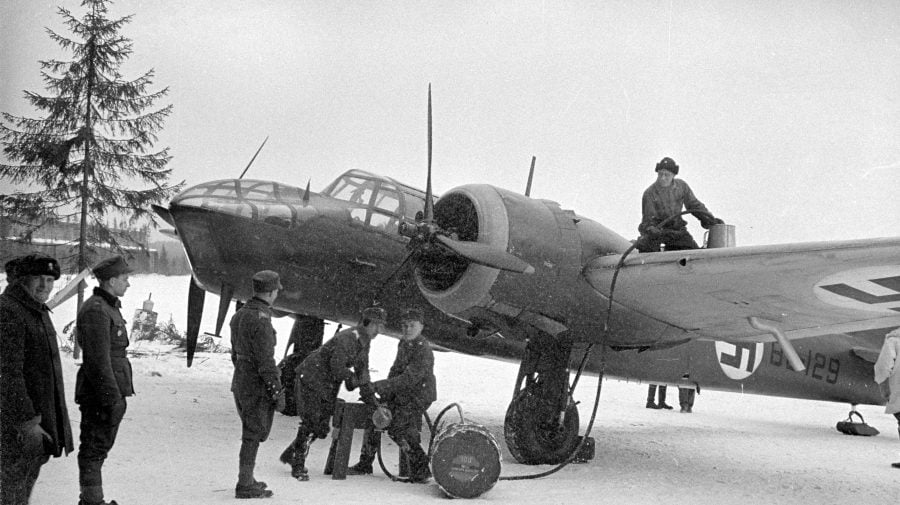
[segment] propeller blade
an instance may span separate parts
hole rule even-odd
[[[502,270],[519,273],[525,273],[529,274],[534,273],[534,268],[529,264],[523,260],[507,252],[488,245],[475,242],[471,242],[457,241],[443,235],[436,235],[436,238],[439,242],[459,255],[474,263]]]
[[[428,153],[427,180],[425,202],[424,221],[429,224],[433,222],[433,217],[434,213],[433,206],[432,177],[432,109],[431,86],[429,82],[428,93],[428,131],[427,129]]]
[[[227,312],[235,290],[233,286],[224,282],[221,289],[218,309],[215,334],[217,337],[221,337],[221,332]]]
[[[406,256],[399,266],[392,272],[382,284],[378,291],[375,299],[373,305],[377,305],[382,299],[383,294],[386,288],[404,268],[410,260],[415,253],[412,251],[406,255]]]
[[[188,303],[187,340],[186,348],[187,352],[187,367],[191,366],[197,343],[202,316],[205,297],[205,291],[194,282],[192,277],[189,284]]]

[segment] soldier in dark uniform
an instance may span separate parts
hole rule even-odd
[[[350,392],[359,386],[364,402],[374,402],[368,368],[370,343],[382,330],[387,317],[386,311],[379,307],[370,307],[363,311],[361,324],[340,332],[307,357],[297,368],[297,379],[295,383],[295,394],[300,420],[296,439],[285,449],[280,458],[282,462],[291,465],[291,475],[302,482],[310,479],[305,464],[310,445],[316,438],[325,438],[330,430],[330,419],[333,414],[335,402],[342,382]]]
[[[119,299],[130,286],[129,275],[132,269],[120,255],[98,262],[91,271],[100,283],[78,312],[76,327],[77,340],[83,351],[83,363],[77,373],[75,399],[81,413],[80,443],[78,452],[79,480],[81,492],[79,505],[105,505],[101,471],[103,463],[114,444],[119,427],[127,408],[126,397],[134,395],[131,365],[125,354],[129,343],[125,320],[120,312],[121,304]]]
[[[395,359],[387,378],[373,383],[374,391],[391,412],[392,420],[387,430],[390,437],[401,448],[401,474],[407,473],[411,482],[425,482],[431,475],[428,458],[421,445],[421,428],[423,415],[436,398],[436,380],[433,372],[434,364],[433,352],[429,343],[422,334],[424,323],[422,311],[416,309],[408,309],[402,317],[402,333]],[[361,453],[361,461],[354,466],[356,473],[371,473],[372,458],[364,459]]]
[[[239,471],[235,494],[236,498],[265,498],[273,495],[264,482],[255,480],[254,471],[259,444],[267,439],[271,429],[275,410],[284,411],[284,393],[280,380],[280,374],[274,360],[274,348],[276,344],[276,334],[271,322],[271,306],[282,287],[279,276],[276,272],[265,270],[256,273],[252,278],[254,296],[237,311],[230,323],[232,347],[231,355],[234,366],[234,374],[231,388],[242,424],[242,441],[239,456]]]
[[[667,251],[698,249],[699,246],[688,231],[686,221],[678,215],[684,210],[690,211],[700,222],[703,228],[708,229],[715,224],[724,224],[723,220],[713,216],[706,207],[695,195],[687,183],[676,178],[680,168],[672,158],[664,157],[656,166],[657,180],[644,191],[642,198],[642,220],[639,226],[640,237],[636,242],[636,249],[640,252],[661,252],[663,245]],[[672,410],[671,406],[666,403],[667,385],[659,385],[659,402],[653,402],[658,386],[651,384],[648,390],[646,408]],[[694,401],[694,390],[679,388],[679,398],[683,412],[690,412]]]
[[[679,171],[679,167],[672,158],[665,157],[656,166],[657,179],[642,195],[642,220],[639,226],[640,237],[636,243],[637,250],[641,252],[655,252],[661,250],[661,244],[665,244],[665,251],[697,249],[698,245],[688,231],[686,221],[680,217],[668,218],[680,214],[684,208],[689,211],[700,221],[702,228],[707,229],[716,224],[723,224],[722,220],[714,217],[702,202],[698,200],[686,182],[675,178]]]
[[[58,457],[73,450],[73,442],[66,404],[57,335],[49,316],[49,310],[45,304],[61,271],[55,259],[41,255],[30,255],[8,261],[5,266],[8,284],[0,298],[0,421],[2,456],[2,475],[0,485],[3,505],[23,505],[27,503],[42,466],[51,456]]]

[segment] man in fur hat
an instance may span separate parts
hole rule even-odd
[[[42,466],[51,456],[56,457],[73,451],[73,442],[65,398],[64,386],[56,333],[45,304],[53,289],[54,281],[60,278],[60,266],[54,258],[38,254],[11,259],[5,266],[8,284],[0,298],[0,416],[2,458],[2,474],[0,484],[3,505],[27,504],[32,490]]]

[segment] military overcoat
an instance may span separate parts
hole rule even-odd
[[[118,298],[102,288],[96,287],[93,291],[93,295],[85,301],[77,315],[76,335],[83,352],[83,363],[77,373],[75,393],[75,401],[79,404],[113,405],[121,399],[134,394],[131,365],[125,352],[129,344],[126,322],[121,313],[121,303]]]
[[[382,399],[392,405],[403,406],[411,406],[425,411],[436,399],[436,381],[433,373],[434,363],[433,352],[429,343],[423,336],[419,337],[408,341],[401,340],[398,345],[398,351],[387,379],[378,381],[373,385]]]
[[[282,390],[280,379],[280,372],[274,360],[274,351],[277,337],[271,322],[271,306],[262,299],[254,297],[241,307],[232,318],[230,323],[232,344],[231,358],[234,365],[234,371],[231,389],[236,395],[265,396],[274,399]]]
[[[0,297],[0,383],[0,399],[0,417],[5,438],[19,430],[23,425],[37,416],[41,416],[40,426],[52,437],[52,446],[47,452],[54,456],[60,456],[63,451],[67,454],[73,450],[73,439],[66,404],[62,370],[57,341],[57,335],[49,315],[49,309],[43,304],[34,299],[17,283],[8,286]]]

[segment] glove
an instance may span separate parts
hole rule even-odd
[[[721,224],[725,224],[723,220],[719,218],[712,218],[712,219],[705,222],[701,223],[701,225],[704,229],[708,229],[712,227],[714,225]]]
[[[385,379],[380,381],[376,381],[372,386],[375,393],[380,396],[384,395],[387,390],[386,383]]]
[[[114,403],[105,405],[100,405],[97,410],[99,422],[100,421],[105,424],[107,423],[111,423],[114,418],[118,415],[124,415],[124,398],[119,397]]]
[[[275,399],[275,410],[280,413],[283,413],[286,408],[286,398],[283,390]]]
[[[356,389],[356,388],[360,386],[359,381],[356,376],[352,375],[345,380],[345,386],[348,391],[352,391]]]
[[[20,442],[22,443],[25,454],[43,454],[45,443],[48,445],[52,444],[52,440],[50,436],[40,425],[41,416],[37,416],[26,423],[20,430],[18,436]]]
[[[365,383],[360,386],[360,398],[362,402],[370,405],[374,405],[377,402],[373,385],[370,383]]]
[[[654,237],[658,236],[662,234],[662,230],[658,227],[654,225],[652,225],[646,228],[646,235],[650,237]]]

